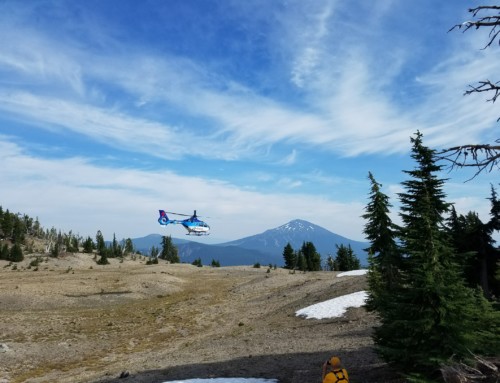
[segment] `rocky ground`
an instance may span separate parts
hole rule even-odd
[[[332,272],[291,273],[287,270],[245,267],[197,267],[185,264],[168,264],[148,265],[139,257],[129,257],[122,261],[111,259],[111,265],[99,266],[89,254],[67,254],[57,259],[44,257],[38,266],[29,266],[32,256],[16,266],[0,260],[0,382],[101,382],[161,382],[192,378],[240,377],[275,378],[281,383],[320,383],[322,362],[334,354],[340,356],[351,376],[351,382],[400,382],[374,354],[370,335],[376,319],[363,308],[351,308],[344,317],[325,320],[304,319],[296,316],[296,311],[309,305],[367,288],[365,276],[338,277]]]

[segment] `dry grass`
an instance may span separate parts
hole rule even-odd
[[[350,310],[345,318],[317,321],[298,318],[293,314],[298,309],[322,300],[364,289],[366,282],[364,277],[335,278],[335,273],[324,272],[291,274],[285,270],[254,269],[250,267],[202,268],[181,264],[145,265],[145,260],[128,258],[121,262],[113,258],[110,265],[98,266],[90,254],[69,254],[58,259],[45,258],[36,271],[28,266],[32,259],[26,259],[14,270],[5,261],[0,261],[0,343],[7,345],[8,351],[0,354],[0,378],[12,383],[25,382],[112,382],[125,370],[130,371],[131,376],[118,382],[153,382],[190,377],[238,376],[279,378],[281,383],[294,382],[294,376],[309,376],[311,382],[316,381],[323,361],[332,353],[341,354],[356,381],[377,381],[376,370],[383,381],[389,381],[386,369],[377,369],[381,364],[372,351],[370,333],[375,319],[361,308]]]

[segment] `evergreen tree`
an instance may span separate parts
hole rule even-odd
[[[12,225],[12,241],[19,244],[23,243],[23,242],[25,238],[26,228],[23,220],[21,220],[18,216],[14,215],[12,217],[13,224]]]
[[[211,266],[214,267],[220,267],[220,262],[217,260],[213,259],[211,263]]]
[[[73,252],[79,252],[79,240],[77,236],[72,236],[70,243],[71,244],[71,248]]]
[[[98,229],[96,236],[96,246],[97,252],[99,255],[106,254],[107,252],[105,241],[101,231],[99,230]]]
[[[490,220],[486,223],[485,228],[486,233],[491,241],[488,241],[490,248],[493,247],[494,251],[491,251],[491,255],[488,259],[488,279],[494,295],[498,297],[500,296],[500,279],[496,277],[497,272],[500,272],[500,247],[494,247],[495,242],[492,238],[493,232],[500,232],[500,201],[497,196],[495,188],[491,185],[491,196],[489,199],[491,204],[490,213]]]
[[[169,261],[171,263],[179,263],[180,259],[178,255],[178,251],[177,247],[173,244],[171,237],[172,236],[163,236],[162,239],[162,250],[159,256],[159,258]]]
[[[464,274],[469,286],[473,288],[477,286],[481,287],[485,296],[490,299],[492,291],[497,294],[497,284],[495,280],[495,276],[496,264],[500,258],[498,249],[494,245],[494,241],[490,233],[487,229],[487,225],[482,222],[477,213],[473,212],[458,216],[452,212],[451,216],[448,221],[454,247],[459,255],[456,260],[463,266]]]
[[[297,254],[297,266],[296,268],[303,272],[307,271],[307,263],[304,256],[300,250]]]
[[[153,258],[157,258],[159,254],[159,250],[158,247],[152,246],[150,250],[150,257]]]
[[[97,264],[102,265],[108,265],[109,263],[109,261],[107,255],[107,249],[103,249],[105,250],[101,253],[101,256],[99,260],[98,259]]]
[[[84,253],[92,253],[95,246],[93,241],[91,237],[89,235],[85,241],[84,241],[83,245],[83,249]]]
[[[391,204],[389,202],[389,197],[381,192],[382,185],[377,182],[370,171],[368,177],[371,183],[370,200],[365,209],[365,213],[362,217],[367,221],[364,228],[364,232],[371,245],[366,250],[369,255],[369,272],[367,277],[369,286],[369,298],[367,304],[368,308],[373,310],[384,301],[383,293],[391,290],[391,289],[398,281],[399,269],[401,268],[402,260],[396,241],[395,226],[389,216]]]
[[[122,251],[121,247],[116,238],[116,236],[114,232],[113,234],[113,240],[111,246],[111,250],[110,252],[112,257],[122,257]]]
[[[12,236],[13,224],[12,215],[9,211],[8,208],[4,213],[2,219],[1,225],[2,231],[4,237],[10,239]]]
[[[388,361],[397,365],[405,372],[418,372],[427,376],[453,356],[464,359],[472,352],[494,352],[496,335],[491,333],[484,325],[486,318],[494,321],[493,329],[498,328],[498,317],[484,298],[465,286],[454,262],[454,254],[447,234],[443,229],[444,214],[449,210],[449,204],[445,202],[445,195],[442,189],[444,181],[434,174],[442,168],[435,163],[434,151],[422,145],[422,135],[418,132],[412,140],[412,157],[418,165],[414,170],[404,172],[411,178],[402,183],[406,191],[400,194],[402,226],[399,231],[404,256],[406,261],[401,270],[401,283],[396,284],[384,303],[379,309],[381,324],[375,331],[374,338],[378,351]]]
[[[33,225],[33,233],[37,238],[41,238],[43,233],[43,229],[41,227],[40,223],[38,219],[38,217],[36,217],[36,218]]]
[[[8,245],[6,243],[1,247],[0,252],[0,260],[8,260],[10,256],[10,253]]]
[[[297,256],[294,250],[289,242],[288,242],[283,251],[284,264],[284,268],[292,270],[296,268],[297,262]]]
[[[51,252],[51,256],[57,258],[59,255],[61,251],[61,246],[59,242],[57,240],[52,248]]]
[[[134,248],[133,241],[129,238],[127,238],[124,245],[124,250],[125,254],[129,254],[134,253]]]
[[[343,271],[356,270],[360,268],[360,263],[358,258],[354,254],[350,244],[347,247],[342,244],[340,246],[336,245],[337,249],[337,253],[334,262],[334,269],[338,271]]]
[[[491,197],[487,199],[489,199],[491,204],[490,213],[490,220],[486,226],[487,231],[491,234],[495,231],[500,231],[500,200],[498,200],[496,189],[491,184]]]
[[[312,242],[303,242],[300,252],[303,256],[305,260],[306,266],[306,271],[317,271],[321,270],[321,258],[314,245]]]
[[[203,266],[201,258],[199,258],[195,259],[192,263],[192,265],[199,267],[202,267]]]
[[[18,243],[14,243],[10,250],[9,260],[13,262],[20,262],[24,260],[24,257],[23,252],[21,247]]]

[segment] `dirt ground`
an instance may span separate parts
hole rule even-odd
[[[69,254],[57,259],[44,257],[38,266],[28,266],[33,259],[29,257],[16,266],[0,260],[0,383],[83,382],[105,383],[120,382],[161,382],[193,378],[243,377],[277,379],[281,383],[319,383],[321,379],[321,365],[330,356],[339,355],[351,376],[351,382],[400,382],[374,353],[370,334],[377,320],[363,308],[350,308],[344,317],[324,320],[305,319],[294,315],[297,310],[328,299],[366,289],[366,276],[335,277],[337,273],[327,272],[291,273],[287,270],[245,267],[197,267],[185,264],[169,264],[147,265],[143,258],[111,259],[111,265],[99,266],[89,254]]]

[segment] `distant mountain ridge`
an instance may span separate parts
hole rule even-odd
[[[181,261],[190,263],[199,257],[204,265],[208,265],[214,260],[219,261],[221,266],[250,265],[257,263],[264,265],[272,264],[280,266],[284,264],[282,253],[288,242],[295,250],[299,250],[304,242],[312,242],[321,255],[323,262],[330,255],[335,256],[337,250],[336,245],[351,246],[355,254],[359,258],[362,265],[367,265],[367,254],[365,249],[370,245],[366,242],[361,242],[348,239],[309,222],[304,220],[296,219],[274,229],[267,230],[263,233],[220,244],[211,245],[174,238],[172,240],[178,249]],[[132,240],[136,249],[147,254],[152,246],[161,247],[161,241],[162,235],[154,234]]]

